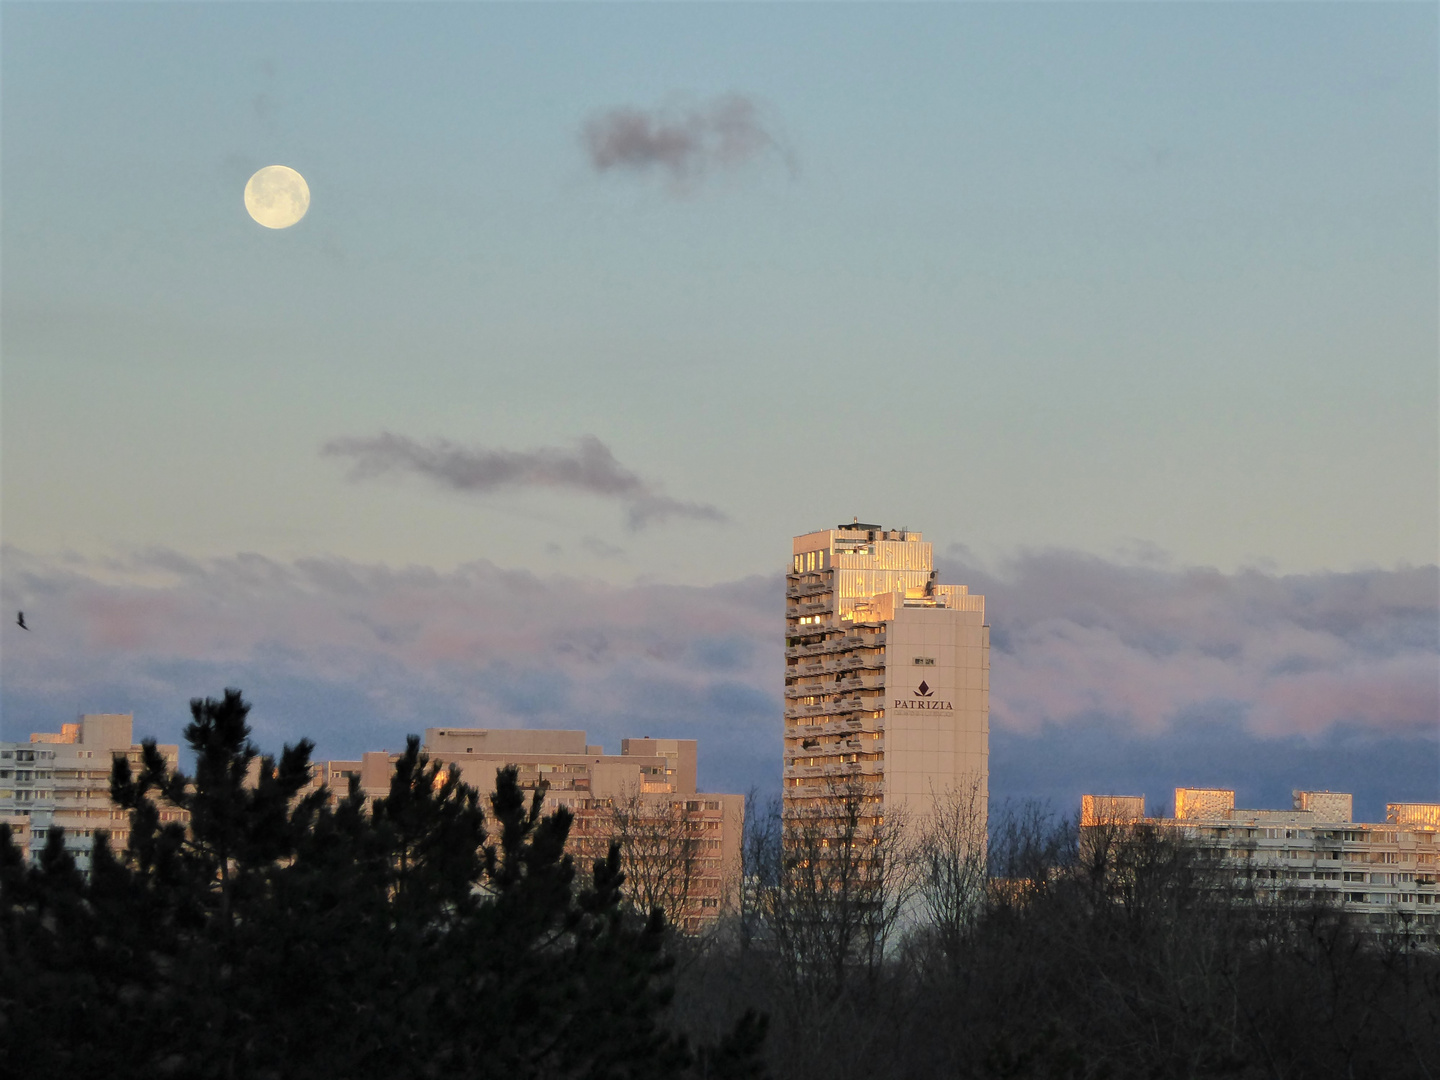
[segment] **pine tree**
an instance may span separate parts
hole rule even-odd
[[[672,966],[663,915],[642,920],[625,913],[618,847],[594,863],[582,888],[566,847],[572,816],[563,808],[544,813],[544,786],[526,796],[513,769],[499,769],[487,816],[478,791],[426,757],[412,735],[397,763],[386,796],[368,805],[356,782],[334,803],[325,789],[308,793],[311,743],[303,739],[276,759],[260,755],[249,739],[248,706],[236,690],[193,702],[184,740],[196,757],[193,777],[170,768],[147,740],[138,776],[122,757],[113,764],[112,796],[131,815],[130,841],[122,854],[97,837],[88,882],[76,869],[56,828],[37,866],[29,866],[0,825],[0,1038],[30,1033],[6,1064],[37,1075],[248,1077],[481,1077],[634,1080],[665,1077],[757,1078],[764,1022],[751,1015],[719,1046],[695,1051],[665,1026]],[[189,823],[162,820],[162,810],[184,810]]]

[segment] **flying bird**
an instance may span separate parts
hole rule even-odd
[[[17,623],[19,627],[28,631],[31,629],[26,624],[23,611],[17,612]]]

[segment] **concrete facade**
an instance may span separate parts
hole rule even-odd
[[[1235,809],[1233,790],[1176,788],[1174,817],[1148,818],[1133,815],[1134,808],[1143,804],[1143,796],[1083,796],[1081,829],[1140,821],[1184,835],[1223,867],[1233,870],[1262,895],[1331,902],[1383,929],[1409,924],[1426,940],[1440,940],[1440,905],[1437,872],[1440,868],[1440,804],[1389,803],[1386,823],[1356,823],[1351,820],[1352,797],[1347,793],[1295,790],[1292,808],[1285,810]]]
[[[938,584],[931,546],[918,532],[854,523],[795,537],[787,576],[783,792],[786,814],[802,814],[819,806],[840,785],[861,788],[876,821],[897,811],[914,821],[928,813],[937,796],[978,786],[980,806],[988,796],[989,635],[983,597],[969,594],[965,586]]]
[[[582,873],[590,860],[604,857],[618,829],[628,832],[624,857],[640,861],[626,869],[632,885],[647,881],[674,898],[666,914],[686,931],[697,931],[714,922],[738,900],[744,820],[744,795],[697,792],[698,745],[695,740],[643,738],[622,739],[620,755],[607,755],[580,730],[475,729],[450,727],[425,729],[423,751],[485,795],[494,790],[496,770],[516,766],[521,787],[530,790],[545,782],[547,809],[565,805],[574,815],[569,849]],[[367,752],[360,761],[316,761],[312,785],[328,784],[337,796],[345,795],[352,774],[368,799],[386,796],[398,752]]]
[[[738,898],[744,796],[697,791],[698,746],[694,739],[625,738],[619,755],[606,755],[580,731],[434,728],[425,732],[424,751],[486,795],[493,790],[496,769],[516,765],[523,788],[547,784],[546,807],[567,806],[575,816],[569,847],[582,874],[591,859],[604,857],[619,827],[627,833],[627,858],[641,861],[626,870],[667,898],[667,914],[684,929],[697,932],[716,921]],[[87,870],[95,832],[108,830],[114,850],[124,850],[129,838],[129,817],[109,799],[112,760],[124,754],[139,773],[142,747],[132,741],[133,716],[126,714],[91,714],[55,733],[34,733],[27,743],[0,743],[0,822],[10,824],[14,841],[33,858],[42,850],[52,827],[64,826],[66,844],[82,870]],[[368,752],[359,760],[313,762],[311,790],[326,784],[337,797],[345,795],[354,776],[368,800],[387,795],[397,752]],[[157,749],[172,769],[178,766],[178,746],[164,744]],[[161,804],[161,822],[185,819],[185,813]]]
[[[108,830],[114,850],[122,850],[129,841],[129,817],[112,803],[108,792],[114,757],[125,755],[137,775],[141,767],[141,745],[134,743],[132,714],[86,714],[55,733],[33,733],[27,743],[0,743],[0,821],[11,821],[13,830],[22,819],[32,856],[44,847],[51,827],[64,827],[66,845],[82,870],[87,868],[96,831]],[[157,748],[172,769],[178,762],[178,745],[162,745]],[[162,809],[162,822],[183,818],[182,812]]]

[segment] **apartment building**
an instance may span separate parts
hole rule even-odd
[[[613,838],[621,837],[627,860],[627,885],[639,901],[660,903],[674,923],[691,932],[705,928],[738,900],[744,796],[697,791],[698,744],[692,739],[623,738],[620,755],[607,755],[580,730],[426,728],[422,750],[482,793],[493,791],[497,769],[516,766],[521,786],[530,791],[545,782],[547,809],[565,805],[574,815],[569,849],[582,869],[606,854]],[[367,752],[361,760],[315,762],[313,786],[328,784],[337,795],[344,795],[353,774],[368,799],[386,795],[398,752]]]
[[[1408,923],[1430,938],[1438,933],[1437,862],[1440,858],[1440,803],[1389,803],[1385,823],[1357,823],[1352,820],[1353,799],[1349,793],[1295,790],[1290,810],[1236,809],[1233,789],[1176,788],[1173,817],[1145,817],[1143,796],[1083,795],[1081,828],[1117,823],[1146,822],[1186,837],[1265,895],[1327,901],[1357,914],[1379,929]]]
[[[785,679],[783,801],[787,816],[820,814],[838,790],[860,795],[874,823],[897,811],[914,821],[924,816],[944,792],[977,790],[982,808],[988,795],[989,635],[983,596],[970,594],[966,586],[939,584],[930,543],[918,532],[856,522],[795,537],[786,578]]]
[[[141,768],[141,745],[134,743],[132,714],[85,714],[75,723],[62,724],[60,733],[32,733],[28,742],[0,742],[0,822],[10,821],[17,842],[22,830],[32,855],[44,847],[50,828],[63,827],[66,845],[82,869],[87,869],[95,832],[109,831],[113,848],[122,850],[129,841],[129,816],[112,803],[108,794],[113,758],[127,756],[135,773]],[[172,769],[178,762],[178,745],[161,745],[158,749]],[[177,820],[183,812],[162,809],[162,820]]]

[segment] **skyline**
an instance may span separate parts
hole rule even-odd
[[[314,559],[290,565],[255,555],[203,563],[167,551],[101,562],[47,563],[9,553],[6,598],[22,587],[56,613],[20,641],[32,670],[19,685],[7,678],[0,737],[14,739],[89,711],[135,711],[137,732],[176,742],[189,699],[237,684],[252,702],[257,743],[269,749],[308,735],[324,759],[401,746],[406,734],[434,726],[582,728],[611,751],[628,735],[700,739],[702,784],[708,790],[778,790],[784,650],[775,629],[785,609],[782,572],[706,587],[656,583],[625,586],[537,575],[480,562],[449,572]],[[1287,576],[1117,564],[1069,552],[1034,553],[995,575],[940,548],[939,575],[985,595],[991,630],[991,789],[995,798],[1039,796],[1061,808],[1102,787],[1162,799],[1173,786],[1234,787],[1239,805],[1282,806],[1292,787],[1351,791],[1359,817],[1382,817],[1385,801],[1434,799],[1439,763],[1435,568]],[[17,663],[13,636],[5,663]]]
[[[1275,805],[1277,785],[1354,788],[1358,800],[1433,797],[1440,778],[1440,605],[1435,568],[1440,521],[1437,17],[1434,7],[975,6],[921,7],[20,5],[0,13],[0,326],[0,591],[35,629],[0,637],[3,738],[93,711],[135,711],[137,728],[172,742],[186,699],[241,685],[267,744],[310,734],[335,758],[440,722],[592,728],[607,740],[668,715],[713,749],[714,787],[777,773],[781,676],[773,655],[788,537],[852,517],[925,530],[945,576],[991,598],[996,793],[1063,795],[1198,762],[1216,769],[1174,783],[1253,784],[1259,805]],[[248,218],[245,179],[271,163],[298,169],[312,192],[305,219],[277,233]],[[793,500],[787,477],[832,454],[848,460],[846,485]],[[575,623],[531,607],[574,600]]]

